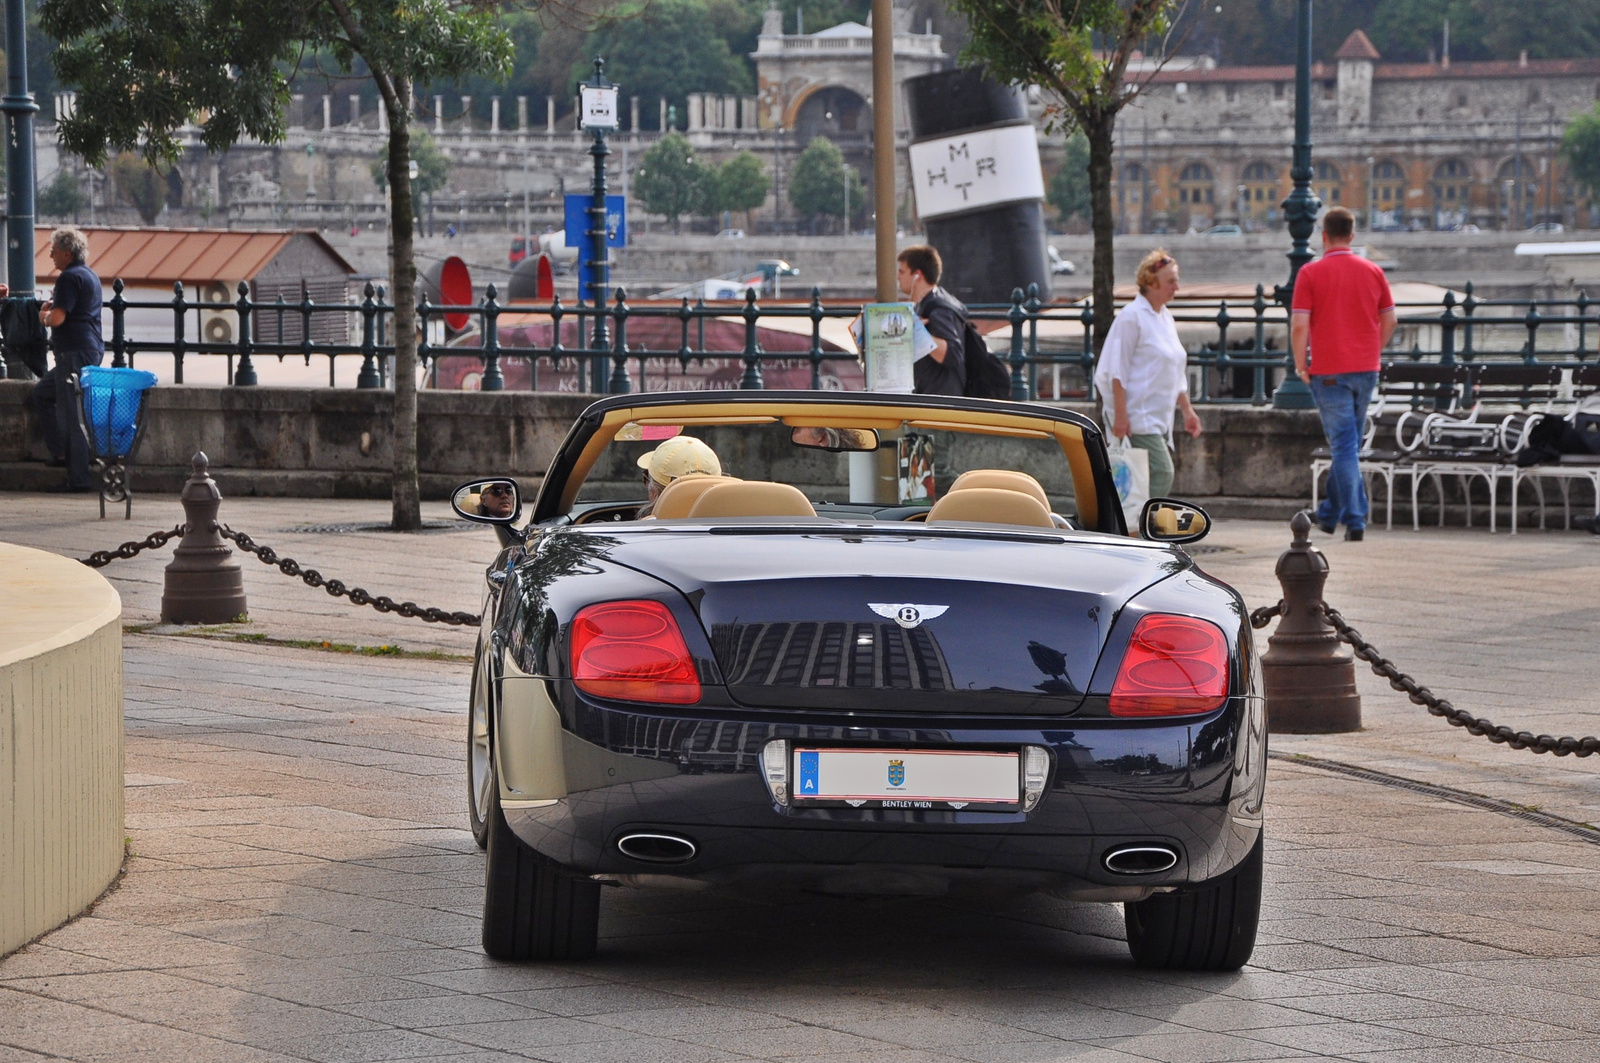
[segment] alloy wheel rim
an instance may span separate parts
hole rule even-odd
[[[471,730],[469,755],[472,790],[475,805],[474,812],[479,821],[484,820],[489,797],[489,787],[491,783],[489,730],[487,708],[488,692],[487,661],[480,661],[474,688],[471,709]]]

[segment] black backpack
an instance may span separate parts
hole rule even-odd
[[[969,319],[964,316],[963,351],[965,367],[965,379],[963,394],[968,397],[996,399],[1008,399],[1012,397],[1011,376],[1009,367],[1000,357],[990,352],[984,339]]]

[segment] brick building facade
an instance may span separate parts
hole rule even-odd
[[[1558,150],[1566,122],[1600,101],[1600,58],[1469,62],[1387,63],[1359,29],[1346,40],[1331,64],[1315,64],[1312,74],[1315,189],[1325,205],[1345,205],[1376,228],[1523,229],[1545,221],[1594,228],[1594,204],[1570,181]],[[1130,232],[1184,231],[1228,223],[1255,229],[1280,225],[1281,203],[1289,191],[1295,71],[1292,66],[1198,67],[1161,70],[1118,121],[1114,195],[1119,229]]]

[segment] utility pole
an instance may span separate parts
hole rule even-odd
[[[8,90],[0,104],[6,120],[7,207],[6,218],[6,249],[7,277],[12,299],[32,298],[36,284],[34,236],[35,212],[35,170],[33,116],[39,110],[28,87],[25,12],[24,0],[5,0],[5,51],[8,70]]]
[[[1298,0],[1296,19],[1295,133],[1291,172],[1294,187],[1281,205],[1292,242],[1288,256],[1290,267],[1288,283],[1276,287],[1274,297],[1286,309],[1292,306],[1294,286],[1299,270],[1314,257],[1309,242],[1322,204],[1312,189],[1311,94],[1312,0]],[[1309,409],[1314,405],[1309,388],[1294,372],[1291,352],[1289,365],[1283,381],[1275,391],[1273,406],[1279,409]]]
[[[876,297],[879,302],[893,301],[898,297],[896,279],[896,186],[895,91],[893,62],[894,20],[892,0],[872,0],[873,113]]]

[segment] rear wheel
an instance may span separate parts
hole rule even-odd
[[[1263,840],[1260,836],[1248,856],[1228,874],[1185,891],[1155,895],[1144,901],[1124,904],[1128,946],[1137,965],[1145,967],[1194,970],[1235,970],[1247,963],[1253,951],[1259,919],[1263,874]]]
[[[510,961],[545,960],[581,960],[593,957],[597,946],[600,884],[572,873],[524,844],[511,830],[500,806],[497,781],[491,779],[486,814],[488,823],[485,898],[482,932],[483,949],[492,958]]]

